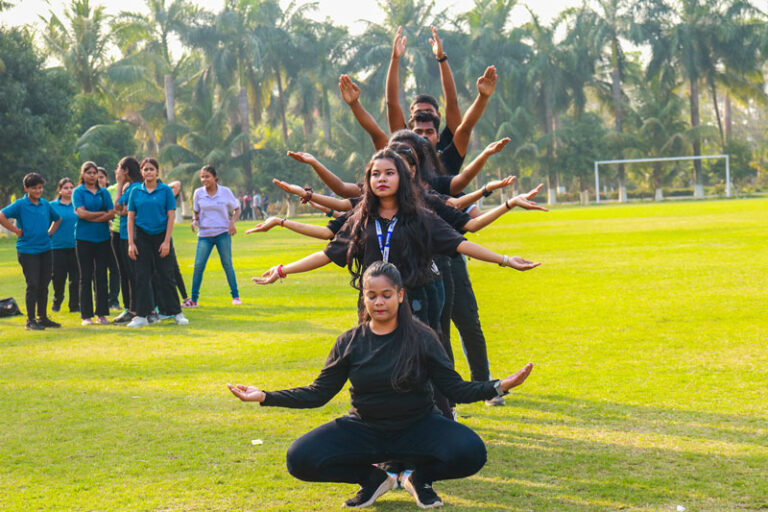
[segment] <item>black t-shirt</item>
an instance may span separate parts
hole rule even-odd
[[[423,197],[426,206],[434,212],[456,230],[461,233],[467,232],[463,228],[465,224],[471,220],[471,217],[465,212],[446,204],[445,202],[449,196],[442,195],[434,191],[426,191]]]
[[[432,331],[422,327],[425,348],[421,360],[421,370],[409,387],[409,391],[399,392],[392,387],[391,378],[402,340],[400,327],[385,335],[375,335],[366,324],[344,333],[338,337],[319,375],[311,385],[279,391],[265,391],[266,399],[260,405],[296,408],[309,408],[322,406],[335,396],[349,378],[352,413],[371,425],[390,430],[396,430],[406,428],[430,414],[439,412],[434,405],[432,383],[447,398],[458,403],[468,403],[496,397],[495,381],[464,382],[454,369],[446,353]]]
[[[450,256],[455,256],[458,245],[466,239],[435,213],[428,210],[424,210],[427,225],[431,228],[423,235],[429,237],[433,254],[428,255],[427,262],[436,254],[444,254]],[[417,275],[409,275],[408,268],[402,264],[407,259],[414,259],[406,237],[398,236],[399,220],[391,236],[389,261],[401,271],[403,280],[407,287],[412,288],[426,284],[432,279],[431,263],[424,268],[416,269]],[[347,254],[348,246],[354,236],[352,232],[353,222],[348,219],[333,239],[329,242],[324,251],[331,261],[342,267],[347,265]],[[374,219],[371,217],[365,229],[364,253],[361,258],[363,270],[383,258],[378,242]],[[384,238],[389,225],[389,219],[379,218]],[[414,258],[421,262],[423,258]]]
[[[362,199],[362,196],[358,196],[360,197],[348,198],[352,205],[352,209],[346,212],[340,216],[335,218],[328,222],[326,227],[331,230],[334,235],[339,231],[346,221],[350,215],[352,211]]]
[[[446,196],[450,196],[450,186],[454,176],[450,175],[446,176],[438,175],[436,176],[432,176],[429,181],[429,185],[438,193]]]
[[[453,140],[453,134],[449,127],[445,126],[441,132],[440,137],[436,146],[436,150],[439,152],[443,150],[451,144]]]
[[[457,175],[460,171],[464,161],[464,156],[461,156],[452,141],[448,146],[443,149],[438,151],[440,160],[447,171],[453,176]]]

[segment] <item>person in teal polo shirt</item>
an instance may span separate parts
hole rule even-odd
[[[119,228],[119,243],[116,247],[117,260],[121,277],[121,288],[123,292],[123,312],[112,321],[117,324],[128,324],[136,315],[135,295],[136,291],[136,277],[134,261],[128,257],[128,241],[127,208],[128,201],[133,190],[141,185],[143,181],[138,160],[132,156],[125,156],[119,162],[115,171],[117,186],[115,197],[115,208],[120,217]]]
[[[174,277],[173,260],[170,256],[171,250],[171,239],[175,216],[176,203],[172,189],[158,180],[159,164],[154,158],[145,158],[140,165],[144,183],[132,191],[128,203],[128,256],[135,261],[137,289],[136,298],[137,316],[131,320],[127,327],[142,327],[148,325],[147,317],[151,312],[154,304],[153,295],[153,287],[157,300],[157,306],[162,313],[174,316],[176,323],[180,325],[189,324],[181,310]]]
[[[26,330],[40,330],[48,327],[57,328],[62,325],[49,319],[47,313],[48,287],[52,272],[52,250],[51,237],[57,230],[61,222],[61,217],[46,199],[42,198],[45,181],[41,175],[35,172],[26,174],[22,181],[26,193],[24,197],[15,201],[0,212],[0,224],[18,237],[16,245],[18,260],[22,267],[26,282],[26,292],[25,296],[27,313]],[[16,219],[16,227],[11,223],[9,219]],[[34,316],[37,309],[37,318]]]
[[[89,161],[81,165],[80,184],[73,192],[73,202],[79,219],[76,228],[76,251],[80,272],[80,301],[82,325],[92,325],[94,313],[93,287],[96,291],[96,304],[95,313],[98,317],[97,321],[101,324],[109,323],[106,317],[109,315],[107,271],[107,262],[111,249],[110,245],[109,220],[113,219],[114,213],[112,200],[107,190],[99,186],[97,164]]]
[[[110,246],[112,250],[109,254],[107,262],[108,276],[108,301],[110,309],[120,310],[119,298],[121,287],[121,278],[114,248],[115,240],[119,239],[119,215],[116,214],[109,222],[110,236]],[[114,205],[115,200],[116,184],[110,186],[109,176],[105,168],[98,166],[98,178],[99,186],[106,189],[110,196]]]
[[[72,200],[72,195],[74,188],[74,181],[69,178],[62,178],[57,185],[58,198],[50,204],[61,217],[61,224],[52,237],[52,253],[53,265],[52,280],[54,293],[52,307],[52,311],[58,312],[63,302],[65,286],[68,276],[69,280],[69,312],[79,312],[79,268],[77,263],[76,252],[75,230],[78,219]]]

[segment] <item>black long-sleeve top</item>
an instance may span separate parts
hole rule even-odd
[[[351,384],[350,391],[352,408],[350,412],[370,424],[388,430],[394,430],[406,428],[427,415],[438,411],[433,401],[432,384],[449,399],[459,403],[466,403],[488,399],[496,396],[495,381],[465,382],[456,372],[437,338],[425,331],[425,349],[421,360],[422,368],[418,380],[410,385],[408,391],[397,392],[391,382],[395,362],[402,340],[400,327],[385,335],[374,334],[366,324],[346,332],[338,337],[319,375],[311,385],[279,391],[267,391],[262,406],[277,406],[293,408],[310,408],[323,406],[340,391],[348,378]]]

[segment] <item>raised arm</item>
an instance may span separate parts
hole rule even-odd
[[[285,278],[288,274],[292,274],[306,272],[319,268],[332,262],[323,251],[319,251],[297,261],[286,265],[279,265],[271,268],[263,274],[261,278],[253,277],[252,281],[257,284],[272,284],[280,278]]]
[[[329,228],[323,226],[307,224],[278,217],[268,217],[265,221],[246,231],[246,234],[269,231],[273,227],[280,226],[310,237],[326,240],[332,239],[334,234]]]
[[[434,26],[431,26],[432,37],[429,41],[433,52],[439,64],[441,83],[445,100],[445,118],[446,126],[450,129],[451,133],[455,133],[461,122],[461,112],[458,103],[457,92],[452,71],[448,62],[447,56],[444,52],[441,41]]]
[[[298,161],[310,165],[323,182],[335,193],[343,197],[356,197],[362,194],[361,188],[356,184],[342,181],[341,179],[320,163],[314,156],[308,153],[288,151],[287,155]]]
[[[490,156],[499,152],[504,148],[511,139],[505,138],[488,145],[481,153],[456,176],[451,180],[450,187],[450,191],[451,195],[456,195],[466,188],[482,169]]]
[[[387,119],[391,133],[406,127],[406,122],[399,101],[399,61],[405,50],[407,37],[402,35],[402,27],[398,27],[396,35],[393,42],[393,49],[386,79],[385,98],[387,110]]]
[[[463,241],[458,246],[456,251],[472,258],[491,263],[496,263],[502,266],[507,266],[515,269],[521,271],[529,270],[540,265],[542,263],[535,263],[516,256],[511,257],[496,253],[476,243],[467,241]]]
[[[341,199],[332,197],[317,193],[313,191],[308,191],[297,185],[290,184],[284,181],[273,179],[273,183],[286,192],[296,195],[307,202],[313,201],[321,205],[334,210],[347,211],[352,209],[352,202],[348,199]]]
[[[540,184],[539,186],[527,193],[516,196],[508,200],[497,207],[487,211],[467,222],[463,227],[464,231],[475,232],[481,229],[497,219],[502,215],[506,213],[516,206],[529,210],[549,211],[547,209],[537,204],[533,199],[544,185]]]
[[[360,89],[351,79],[348,75],[342,74],[339,80],[339,88],[343,99],[349,106],[353,114],[358,122],[369,135],[376,150],[380,150],[386,146],[388,142],[387,134],[380,128],[373,117],[362,105],[359,100],[360,94]]]
[[[445,203],[455,208],[463,210],[472,204],[480,200],[481,197],[488,197],[494,191],[498,189],[507,187],[516,181],[516,176],[509,176],[502,180],[494,180],[489,182],[481,188],[460,197],[451,197]]]
[[[460,155],[465,156],[472,130],[479,120],[488,102],[496,87],[497,75],[495,66],[489,66],[483,75],[477,81],[478,94],[475,100],[468,110],[454,134],[453,143]]]

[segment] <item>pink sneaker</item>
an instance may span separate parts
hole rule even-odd
[[[194,301],[190,298],[185,299],[181,304],[182,307],[190,307],[194,308],[199,306],[198,302]]]
[[[86,319],[84,319],[81,321],[81,325],[84,326],[93,325],[94,323],[91,317]]]
[[[243,304],[239,297],[235,297],[237,298],[233,298],[232,303],[234,305],[241,305]]]

